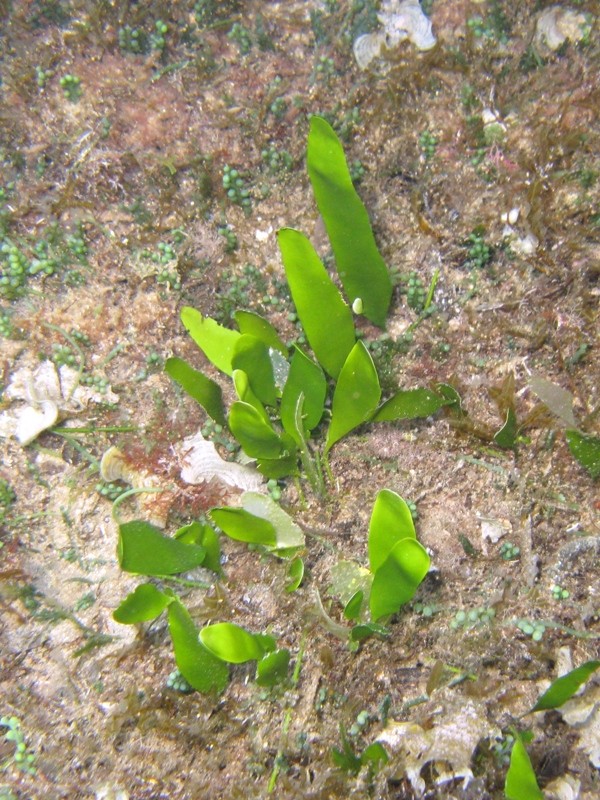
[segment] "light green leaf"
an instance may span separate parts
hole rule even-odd
[[[339,291],[329,276],[310,242],[301,232],[285,227],[277,234],[286,275],[294,303],[311,347],[318,361],[329,375],[336,378],[355,342],[355,334],[351,310],[342,298]]]
[[[274,406],[277,400],[277,392],[274,380],[273,368],[267,345],[255,337],[244,333],[239,338],[235,345],[231,363],[234,370],[241,370],[246,373],[252,390],[258,399],[267,405]]]
[[[377,372],[372,359],[366,347],[362,342],[358,341],[353,348],[345,362],[341,371],[336,385],[332,405],[332,417],[327,436],[326,447],[326,452],[338,441],[344,436],[362,423],[371,419],[380,399],[381,393]]]
[[[172,575],[195,568],[203,562],[206,554],[205,548],[195,544],[187,544],[165,535],[156,527],[145,521],[131,521],[120,525],[118,551],[120,565],[123,570],[131,573],[155,576]]]
[[[221,425],[226,425],[226,421],[222,396],[222,391],[219,385],[201,372],[196,370],[183,360],[175,356],[166,360],[165,370],[170,377],[182,386],[185,391],[195,400],[199,403],[214,421]]]
[[[568,701],[588,679],[600,666],[600,660],[590,660],[580,666],[554,681],[549,688],[538,700],[531,710],[531,712],[558,708]]]
[[[567,430],[565,434],[569,448],[573,456],[578,462],[582,466],[587,470],[593,479],[600,477],[600,438],[586,435],[576,430]]]
[[[374,574],[387,558],[393,548],[400,541],[407,538],[416,539],[414,524],[410,510],[405,501],[396,493],[390,490],[384,489],[379,492],[374,503],[369,526],[368,543],[369,562],[371,570]]]
[[[574,400],[573,395],[569,391],[554,383],[536,374],[532,374],[528,382],[531,389],[553,414],[557,415],[569,428],[576,428],[577,424],[573,411],[573,404]]]
[[[203,317],[201,313],[192,307],[184,307],[181,312],[181,318],[184,325],[189,334],[211,363],[224,373],[231,376],[233,368],[231,362],[235,345],[240,337],[240,333],[221,326],[215,320]]]
[[[544,800],[544,796],[538,785],[529,757],[521,738],[517,733],[512,750],[509,768],[506,777],[504,790],[507,800]]]
[[[277,540],[276,532],[272,523],[253,514],[241,508],[234,508],[222,507],[212,509],[209,514],[213,522],[227,534],[230,538],[244,542],[258,544],[268,547],[275,547]]]
[[[418,388],[409,390],[400,390],[383,404],[377,411],[373,418],[375,422],[422,418],[430,416],[444,406],[448,404],[448,400],[430,389]]]
[[[152,584],[146,583],[140,585],[122,601],[118,608],[113,612],[113,619],[122,624],[136,624],[154,619],[162,613],[173,600],[172,595],[165,594]]]
[[[276,551],[283,551],[303,547],[305,543],[305,537],[301,529],[279,505],[268,496],[257,492],[245,492],[241,499],[243,509],[251,514],[272,524],[276,534]]]
[[[245,310],[237,310],[234,315],[240,331],[243,334],[250,334],[263,342],[268,348],[272,348],[280,352],[286,357],[288,353],[288,349],[270,322],[258,314]]]
[[[334,564],[330,571],[331,584],[329,588],[329,594],[339,599],[345,607],[358,592],[362,592],[364,599],[367,599],[370,593],[372,581],[372,575],[366,567],[360,566],[356,561],[342,559]]]
[[[257,672],[256,681],[258,685],[267,687],[276,685],[286,679],[290,658],[290,654],[288,649],[280,649],[265,655],[257,664]]]
[[[239,664],[251,660],[260,660],[272,647],[266,648],[261,638],[250,633],[243,628],[233,623],[224,622],[206,626],[200,632],[200,641],[213,655],[222,660],[230,663]],[[268,637],[273,642],[272,637]]]
[[[411,600],[428,571],[430,563],[429,555],[419,542],[412,538],[408,538],[398,542],[390,552],[387,558],[381,565],[374,574],[370,597],[370,605],[371,617],[375,621],[383,617],[397,612],[401,606]]]
[[[211,653],[199,640],[199,633],[187,610],[180,601],[176,600],[169,605],[168,616],[170,632],[173,644],[175,658],[178,669],[190,685],[198,691],[205,693],[214,691],[220,693],[225,689],[229,678],[229,670],[226,664]]]
[[[252,390],[248,376],[242,369],[234,369],[232,376],[235,390],[239,400],[253,407],[258,413],[269,427],[271,427],[270,418],[264,406]]]
[[[377,326],[384,327],[392,292],[392,284],[388,270],[377,248],[367,212],[353,186],[342,146],[335,132],[326,120],[314,115],[310,121],[307,155],[307,166],[317,205],[325,224],[335,257],[337,270],[350,305],[359,297],[362,302],[362,313]]]
[[[303,425],[304,431],[310,431],[317,426],[323,414],[327,388],[325,376],[319,365],[307,357],[300,349],[296,347],[291,362],[289,374],[282,394],[280,410],[281,420],[285,430],[296,440],[297,444],[302,445],[305,437],[298,434],[296,423],[296,416],[297,402],[300,394],[304,394],[304,402],[302,408]]]
[[[284,443],[272,427],[253,406],[245,402],[237,401],[231,407],[229,417],[229,426],[232,433],[243,449],[246,454],[252,458],[276,459],[284,453],[286,448]]]

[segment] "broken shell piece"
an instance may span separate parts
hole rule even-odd
[[[408,40],[420,50],[425,51],[435,46],[437,40],[433,34],[430,20],[426,17],[421,8],[418,0],[385,0],[377,16],[382,27],[379,31],[360,36],[354,41],[353,50],[359,69],[364,69],[376,58],[381,55],[382,47],[394,48],[403,41]]]
[[[181,469],[180,480],[176,477],[177,463],[173,463],[173,454],[160,461],[159,472],[154,472],[139,465],[140,459],[134,461],[116,447],[111,447],[102,457],[100,468],[102,479],[108,482],[122,481],[137,489],[149,489],[148,493],[141,491],[137,498],[138,505],[146,518],[159,527],[165,527],[169,511],[176,500],[189,499],[190,491],[184,484],[207,487],[199,493],[204,494],[209,498],[219,498],[219,502],[212,502],[213,507],[221,502],[225,496],[229,501],[236,498],[236,493],[264,490],[264,480],[257,470],[249,466],[223,460],[219,455],[213,443],[204,439],[201,432],[187,438],[175,447],[175,456]]]
[[[187,438],[180,444],[181,458],[181,479],[187,483],[196,484],[216,480],[230,487],[245,491],[257,491],[263,486],[263,478],[256,470],[249,466],[223,460],[219,455],[213,443],[205,439],[200,432]]]
[[[169,510],[175,498],[174,487],[170,487],[162,477],[131,463],[123,453],[116,447],[112,447],[103,454],[100,466],[100,473],[103,480],[109,483],[120,481],[129,484],[135,489],[150,489],[146,494],[142,490],[137,499],[138,505],[148,520],[162,529],[166,524]]]
[[[353,45],[353,50],[355,58],[360,69],[364,70],[373,60],[381,55],[382,48],[386,43],[386,37],[383,32],[360,35],[355,41]]]
[[[459,708],[457,704],[444,709],[445,713],[439,720],[426,728],[412,722],[394,722],[389,724],[377,738],[388,750],[401,758],[406,775],[416,793],[420,795],[425,792],[426,785],[421,775],[424,766],[431,763],[435,764],[436,784],[440,785],[463,777],[467,784],[473,777],[471,765],[474,752],[480,740],[484,737],[494,738],[500,735],[499,730],[489,724],[483,704],[477,705],[471,701],[465,701]]]
[[[52,401],[42,401],[37,408],[32,406],[26,406],[15,413],[14,428],[13,433],[21,445],[26,446],[36,439],[41,433],[57,423],[59,414],[57,405]]]
[[[544,46],[550,50],[555,51],[568,40],[574,42],[580,41],[588,36],[591,30],[591,22],[588,15],[571,9],[554,6],[545,10],[538,19],[536,25],[535,42]]]
[[[522,237],[517,237],[511,242],[511,246],[514,251],[521,255],[526,256],[532,255],[537,249],[539,245],[539,239],[531,232]]]
[[[18,369],[12,376],[4,395],[7,400],[16,401],[24,401],[25,405],[17,405],[0,414],[0,437],[6,438],[13,436],[24,446],[28,445],[44,431],[56,424],[60,419],[82,409],[90,402],[107,402],[116,403],[119,399],[111,390],[103,394],[90,387],[79,385],[81,375],[78,371],[64,365],[58,370],[52,361],[46,360],[33,369],[26,367]]]
[[[509,520],[492,518],[484,518],[480,517],[481,530],[481,534],[483,542],[489,541],[490,543],[495,544],[504,536],[512,532],[512,526]]]

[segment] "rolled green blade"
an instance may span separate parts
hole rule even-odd
[[[147,583],[140,585],[122,601],[118,608],[113,612],[113,619],[122,624],[135,624],[155,619],[165,610],[172,600],[172,596],[160,591],[154,584]]]
[[[277,234],[286,275],[294,303],[310,345],[318,361],[329,375],[336,378],[355,342],[355,335],[351,309],[344,301],[338,289],[332,281],[309,240],[301,232],[285,227]]]
[[[211,653],[199,640],[199,633],[189,613],[180,601],[174,601],[169,606],[168,616],[169,626],[177,667],[189,684],[198,691],[205,693],[213,691],[221,693],[225,688],[229,678],[229,670],[227,665]]]
[[[381,391],[377,372],[370,354],[362,342],[358,341],[350,353],[340,373],[334,394],[332,405],[332,416],[326,440],[326,452],[340,439],[359,425],[371,419],[376,409],[380,399]]]
[[[140,519],[120,524],[118,550],[120,566],[124,571],[151,576],[172,575],[195,568],[203,562],[206,554],[204,547],[194,544],[189,544],[165,535],[155,526]]]
[[[412,516],[409,508],[405,501],[396,493],[390,490],[384,489],[379,492],[374,504],[369,526],[368,547],[370,569],[374,573],[386,559],[393,548],[401,540],[407,538],[417,539]]]
[[[362,313],[377,326],[384,327],[392,293],[392,285],[390,275],[376,244],[367,212],[353,185],[342,146],[334,130],[325,119],[314,115],[310,121],[307,154],[307,166],[317,205],[325,224],[335,257],[337,270],[349,303],[354,304],[356,300],[362,301]]]
[[[411,600],[429,569],[430,561],[427,551],[423,547],[416,539],[408,538],[397,543],[391,551],[387,558],[374,574],[369,603],[372,619],[376,621],[383,617],[397,612],[401,606]]]

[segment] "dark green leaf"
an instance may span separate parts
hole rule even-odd
[[[365,748],[361,755],[361,761],[363,766],[367,765],[371,767],[372,770],[376,770],[389,761],[388,753],[380,742],[374,742]]]
[[[286,649],[282,649],[266,654],[257,664],[257,672],[256,681],[258,685],[268,687],[273,686],[284,681],[287,675],[290,658],[290,652]]]
[[[585,435],[576,430],[567,430],[565,434],[570,450],[573,456],[589,473],[594,480],[600,476],[600,438]]]
[[[447,408],[454,414],[461,416],[465,416],[466,412],[462,409],[462,400],[459,393],[452,385],[444,383],[440,383],[436,385],[437,392],[445,399]]]
[[[251,389],[261,402],[271,406],[275,406],[277,399],[277,392],[274,380],[273,368],[267,345],[255,337],[244,333],[239,338],[235,345],[231,363],[234,370],[242,370],[248,377]]]
[[[275,546],[277,541],[275,529],[271,522],[256,516],[241,508],[230,508],[225,507],[212,509],[209,514],[214,523],[220,527],[227,535],[236,540],[271,547]]]
[[[298,399],[301,393],[305,396],[302,408],[302,418],[304,430],[311,431],[319,422],[323,414],[325,398],[327,389],[325,377],[321,368],[296,347],[291,362],[289,374],[282,394],[280,410],[281,420],[285,430],[301,445],[304,437],[299,435],[296,429],[295,418]]]
[[[358,643],[374,635],[378,636],[382,638],[387,638],[390,634],[390,630],[385,626],[372,622],[357,624],[351,629],[350,636],[351,641]]]
[[[508,408],[505,422],[501,429],[497,431],[493,438],[495,443],[500,447],[508,449],[514,447],[518,432],[518,425],[516,415],[512,408]]]
[[[379,492],[374,503],[369,526],[368,543],[368,549],[370,569],[374,574],[387,558],[395,545],[403,539],[408,538],[416,539],[414,524],[410,510],[405,501],[396,493],[390,490],[384,489]]]
[[[356,755],[343,727],[340,727],[343,750],[339,750],[336,748],[332,748],[332,759],[336,765],[345,771],[355,775],[359,772],[362,766],[361,759]]]
[[[429,555],[419,542],[412,538],[407,538],[397,543],[388,556],[374,574],[370,597],[370,609],[372,619],[376,621],[380,618],[397,612],[403,604],[411,600],[420,584],[428,571],[430,563]]]
[[[185,543],[165,535],[156,527],[144,521],[132,521],[119,525],[119,545],[118,549],[120,566],[124,571],[151,576],[171,575],[192,569],[203,563],[206,553],[205,549],[198,545]]]
[[[165,370],[170,377],[182,386],[185,391],[195,400],[199,403],[214,421],[221,425],[226,425],[226,421],[221,390],[220,386],[201,372],[196,370],[180,358],[173,357],[166,360]]]
[[[229,418],[229,426],[232,433],[247,455],[253,458],[275,459],[284,454],[286,448],[284,443],[276,432],[253,406],[245,402],[237,401],[231,407]]]
[[[557,708],[561,706],[570,699],[577,691],[600,666],[600,660],[590,660],[580,666],[554,681],[549,688],[538,700],[531,710],[532,712]]]
[[[324,221],[336,260],[337,270],[349,303],[353,304],[356,299],[362,300],[363,314],[376,325],[384,328],[392,291],[390,275],[376,245],[367,212],[354,188],[347,165],[342,145],[334,131],[327,121],[314,115],[310,122],[307,157],[307,166],[317,205]]]
[[[188,525],[184,526],[177,531],[175,535],[176,539],[186,543],[192,543],[200,545],[205,549],[206,553],[202,566],[217,573],[221,573],[221,552],[219,538],[213,528],[209,525],[204,525],[196,520]]]
[[[344,617],[350,621],[355,621],[359,618],[364,598],[364,592],[361,589],[352,596],[344,608]]]
[[[279,336],[276,330],[269,321],[258,314],[245,310],[239,310],[235,312],[235,319],[242,334],[250,334],[263,342],[268,348],[272,348],[279,351],[286,357],[288,353],[288,349]]]
[[[173,644],[175,658],[178,669],[190,685],[198,691],[205,693],[214,691],[221,693],[225,688],[229,678],[229,670],[226,664],[207,650],[199,639],[199,633],[187,610],[177,599],[169,605],[168,615],[170,632]]]
[[[279,479],[298,474],[297,454],[294,452],[290,454],[285,454],[278,459],[267,459],[259,458],[257,461],[257,469],[265,478],[279,480]]]
[[[448,400],[430,389],[420,388],[408,390],[400,390],[379,408],[373,418],[374,422],[421,418],[430,416],[439,410],[443,406],[448,404]]]
[[[286,275],[294,303],[311,347],[318,361],[329,375],[336,379],[355,342],[355,335],[352,314],[324,267],[310,242],[301,232],[288,228],[279,231],[278,239]]]
[[[265,647],[260,638],[233,623],[225,622],[206,626],[200,632],[200,641],[213,655],[226,662],[237,664],[252,660],[260,660],[270,649]],[[269,636],[270,643],[275,641]]]
[[[348,356],[340,373],[334,394],[332,405],[332,416],[325,447],[326,452],[338,441],[355,428],[364,422],[370,420],[380,400],[381,392],[377,372],[370,354],[362,341],[358,341]]]
[[[295,557],[290,563],[287,570],[288,582],[285,587],[287,593],[291,593],[298,589],[302,582],[304,575],[304,561],[299,557]]]
[[[215,320],[203,317],[201,313],[192,307],[184,307],[181,312],[182,322],[192,338],[213,365],[226,374],[231,376],[233,368],[231,362],[236,342],[240,337],[240,333],[226,328],[218,324]]]
[[[517,735],[512,749],[510,763],[505,782],[504,792],[507,800],[544,800],[544,796],[539,787],[528,754],[520,736]]]
[[[159,616],[172,601],[172,596],[161,592],[154,584],[147,583],[140,585],[131,593],[125,599],[113,613],[113,619],[122,624],[134,624],[152,620]]]

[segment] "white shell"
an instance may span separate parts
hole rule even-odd
[[[382,27],[379,31],[362,35],[355,40],[353,48],[358,67],[365,69],[373,59],[380,55],[383,45],[389,48],[395,47],[403,41],[408,39],[420,50],[428,50],[435,46],[437,40],[433,34],[431,22],[424,14],[417,0],[384,0],[380,13],[377,15]]]
[[[381,54],[381,49],[386,41],[386,37],[383,32],[365,34],[360,36],[354,41],[353,50],[359,68],[364,70],[371,62]]]
[[[429,50],[437,43],[432,31],[431,21],[424,14],[418,0],[388,0],[384,0],[381,11],[378,15],[378,19],[382,24],[388,39],[389,46],[395,46],[407,38],[420,50]]]
[[[539,44],[545,45],[550,50],[555,51],[567,40],[574,42],[579,41],[589,34],[591,24],[590,20],[585,14],[572,9],[553,6],[544,11],[539,17],[536,24],[535,40]]]
[[[59,415],[57,405],[51,401],[45,401],[40,403],[38,407],[26,406],[16,415],[14,431],[14,435],[22,446],[26,446],[36,439],[41,433],[57,423]]]
[[[520,213],[520,208],[514,207],[509,211],[507,216],[507,220],[510,225],[515,225],[518,220]]]
[[[56,424],[59,419],[79,410],[91,402],[117,402],[118,398],[112,391],[102,394],[90,387],[79,385],[80,372],[64,365],[58,371],[53,361],[45,360],[34,369],[23,367],[12,374],[10,382],[4,394],[6,399],[20,403],[0,414],[0,436],[6,438],[13,436],[24,446],[30,443],[45,430]]]
[[[227,462],[220,457],[213,443],[204,439],[200,432],[192,436],[188,437],[180,444],[181,460],[181,479],[190,484],[198,484],[215,480],[219,481],[227,486],[245,491],[257,491],[263,486],[263,477],[253,468],[233,462]]]

